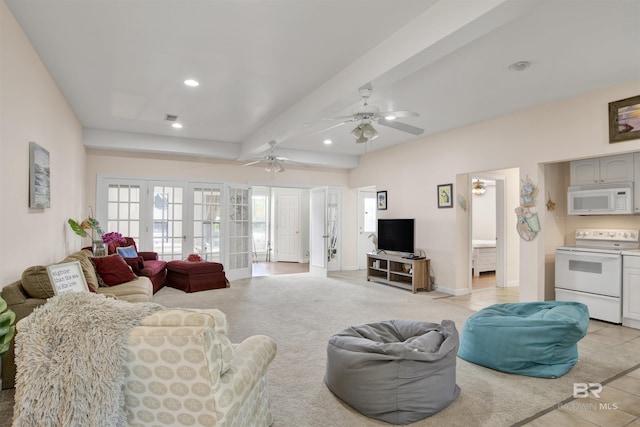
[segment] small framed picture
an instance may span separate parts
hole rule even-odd
[[[29,208],[50,208],[50,156],[48,151],[34,142],[29,142]]]
[[[453,184],[443,184],[437,186],[438,208],[453,208],[453,201],[452,194]]]
[[[377,210],[387,210],[387,191],[378,191],[377,194]]]
[[[634,139],[640,139],[640,95],[609,103],[609,135],[610,143],[614,143]]]
[[[59,295],[63,293],[72,292],[90,292],[79,261],[73,261],[67,263],[50,265],[46,267],[55,295]]]

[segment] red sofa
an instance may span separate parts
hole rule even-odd
[[[158,252],[138,252],[136,243],[133,238],[125,237],[125,243],[115,242],[111,242],[108,246],[108,254],[118,254],[117,248],[133,246],[139,257],[123,257],[129,266],[130,265],[134,273],[139,276],[145,276],[149,278],[153,285],[153,292],[155,293],[164,286],[166,282],[167,270],[166,268],[167,262],[158,259]]]

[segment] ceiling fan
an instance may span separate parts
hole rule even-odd
[[[325,131],[349,123],[358,123],[351,133],[356,139],[356,143],[362,143],[374,140],[380,135],[371,123],[374,122],[384,126],[392,128],[415,135],[421,135],[425,130],[408,124],[395,121],[397,118],[414,117],[419,117],[418,113],[406,110],[400,111],[382,111],[377,107],[368,103],[372,91],[371,86],[367,85],[359,89],[363,104],[353,110],[351,115],[333,117],[326,120],[339,120],[342,122],[323,130]]]
[[[284,164],[287,163],[302,166],[307,166],[303,164],[291,160],[286,157],[278,156],[275,153],[276,141],[273,140],[268,143],[270,147],[268,151],[264,157],[250,161],[242,166],[249,166],[257,164],[264,164],[266,172],[275,172],[277,173],[285,171]]]

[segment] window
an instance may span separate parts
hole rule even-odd
[[[268,238],[267,233],[268,228],[267,227],[268,214],[267,210],[268,202],[268,195],[252,195],[252,212],[253,240],[254,252],[266,252],[267,248],[267,242]]]

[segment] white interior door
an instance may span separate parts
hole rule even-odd
[[[327,188],[315,188],[310,191],[310,267],[309,271],[312,274],[326,277],[328,272],[327,263],[328,242],[327,225]]]
[[[251,192],[249,187],[235,184],[228,184],[228,191],[227,240],[226,261],[224,264],[227,277],[230,280],[235,280],[252,276],[252,239]]]
[[[372,238],[368,237],[377,232],[377,225],[376,221],[377,217],[376,208],[376,190],[362,189],[358,191],[358,269],[367,269],[367,253],[372,253],[375,248]]]
[[[276,201],[276,260],[284,262],[299,262],[300,258],[300,247],[301,243],[300,226],[300,194],[278,194]]]
[[[166,261],[184,259],[189,254],[185,254],[186,233],[182,223],[185,216],[185,189],[183,185],[167,182],[151,182],[150,186],[152,190],[151,197],[152,197],[153,251],[158,253],[159,258]]]
[[[221,262],[221,251],[222,191],[221,187],[209,184],[191,183],[189,187],[191,199],[191,212],[188,217],[191,219],[191,232],[187,235],[186,244],[190,249],[190,253],[197,253],[204,261]]]

